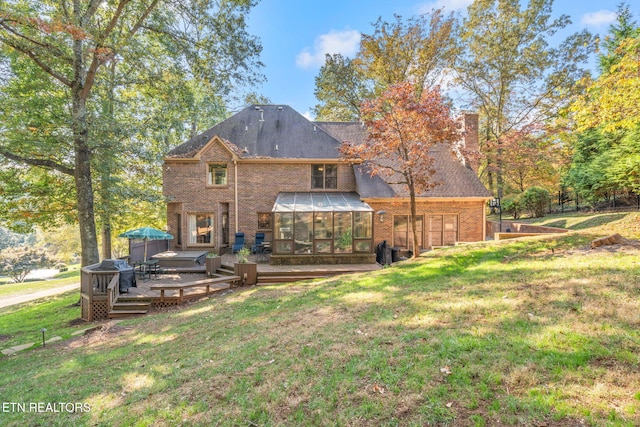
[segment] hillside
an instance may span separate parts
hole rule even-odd
[[[162,312],[103,328],[86,336],[1,359],[0,391],[4,402],[76,402],[89,404],[90,412],[64,413],[0,413],[0,425],[228,426],[313,425],[517,425],[540,426],[592,425],[640,425],[640,242],[640,215],[632,212],[565,235],[468,245],[430,252],[420,259],[371,273],[298,283],[238,289],[194,304],[185,309]],[[624,244],[589,250],[590,240],[617,231],[627,238]]]

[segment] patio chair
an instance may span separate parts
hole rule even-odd
[[[260,245],[262,245],[264,241],[265,236],[265,232],[257,232],[255,236],[255,242],[252,246],[251,251],[253,254],[257,253],[261,249]]]
[[[235,234],[235,240],[232,246],[232,253],[236,253],[237,252],[244,247],[245,243],[245,233],[243,232],[238,232],[236,233]]]

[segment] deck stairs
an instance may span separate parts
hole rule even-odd
[[[111,311],[109,311],[108,316],[110,319],[117,318],[122,318],[142,316],[150,310],[151,304],[151,299],[144,297],[132,297],[121,294],[118,298]]]
[[[305,280],[323,278],[333,275],[342,273],[343,272],[309,271],[268,271],[266,272],[258,272],[257,281],[257,285],[295,282]],[[218,269],[217,273],[223,275],[234,275],[233,266],[223,264],[220,269]]]

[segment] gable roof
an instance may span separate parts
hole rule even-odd
[[[368,135],[366,127],[361,122],[312,122],[288,106],[268,105],[252,105],[173,149],[167,154],[167,158],[196,158],[217,137],[223,141],[231,152],[243,159],[261,158],[284,159],[316,159],[337,160],[341,158],[339,149],[343,141],[350,141],[356,143],[366,143]],[[448,146],[443,144],[432,148],[430,152],[434,159],[434,166],[436,173],[432,178],[438,185],[418,196],[421,197],[453,198],[460,197],[491,198],[491,194],[480,181],[474,172],[460,161]],[[409,197],[405,185],[390,184],[380,176],[371,177],[365,165],[355,165],[354,170],[358,192],[363,199],[376,198]]]
[[[308,120],[289,106],[267,105],[252,105],[168,152],[167,157],[174,158],[188,158],[193,157],[215,136],[232,143],[242,151],[241,158],[334,159],[340,159],[339,149],[341,141],[328,134],[322,127]]]

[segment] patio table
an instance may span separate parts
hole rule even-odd
[[[137,271],[142,275],[144,281],[147,275],[150,280],[152,273],[156,279],[159,272],[159,260],[155,259],[148,260],[138,263],[138,267]]]
[[[259,262],[268,262],[269,260],[269,255],[271,251],[271,243],[269,242],[264,242],[264,243],[257,245],[257,252],[256,250],[257,256],[256,261]]]

